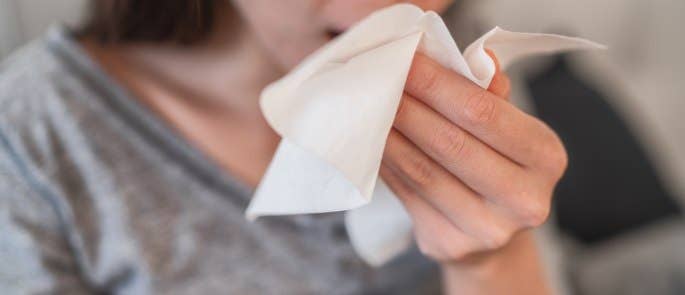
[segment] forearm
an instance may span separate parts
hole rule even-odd
[[[552,294],[551,290],[547,281],[541,259],[537,250],[532,232],[527,231],[516,235],[508,245],[494,252],[479,254],[457,263],[442,263],[442,271],[445,294]]]

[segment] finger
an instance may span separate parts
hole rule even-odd
[[[498,96],[507,100],[509,99],[510,91],[510,83],[509,79],[506,74],[502,71],[498,60],[495,55],[493,51],[489,49],[485,49],[486,52],[491,58],[495,64],[496,69],[495,74],[492,79],[487,90]]]
[[[449,220],[453,224],[464,232],[480,241],[481,248],[488,249],[499,247],[508,240],[515,227],[510,220],[512,215],[503,213],[510,212],[493,203],[487,202],[467,186],[431,159],[394,129],[389,136],[383,163],[397,173],[420,196]]]
[[[515,206],[527,200],[521,200],[511,193],[525,190],[534,185],[533,178],[530,173],[516,163],[501,155],[430,108],[409,95],[405,95],[402,99],[394,124],[396,129],[424,153],[479,194],[492,201],[507,206]],[[405,161],[422,157],[418,155],[409,158],[410,153],[416,153],[405,146],[399,146],[394,150],[385,151],[391,156],[403,148],[406,155],[398,154],[398,161]],[[391,147],[403,138],[390,141],[394,137],[389,137],[388,144]]]
[[[486,48],[485,51],[487,55],[491,58],[495,65],[495,72],[501,72],[501,67],[499,61],[496,56],[494,52],[490,49]]]
[[[382,165],[379,173],[389,187],[396,195],[411,216],[418,245],[422,252],[428,256],[441,260],[448,260],[459,259],[470,252],[477,248],[477,242],[472,238],[455,226],[419,196],[394,172],[387,165]]]
[[[417,53],[405,86],[405,91],[443,115],[452,122],[460,126],[476,137],[502,154],[527,167],[534,167],[543,166],[546,162],[540,163],[541,159],[547,162],[546,155],[560,158],[564,155],[558,155],[561,144],[555,134],[545,124],[508,103],[456,73],[443,67],[424,55]]]
[[[507,101],[509,101],[511,89],[510,88],[510,81],[506,74],[499,72],[494,75],[488,90],[497,96]]]
[[[521,191],[534,184],[531,174],[516,163],[505,157],[428,107],[409,95],[405,95],[402,99],[394,124],[395,128],[399,131],[424,153],[479,194],[494,202],[506,205],[513,205],[524,200],[517,199],[510,193]]]

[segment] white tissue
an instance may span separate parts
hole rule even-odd
[[[360,256],[372,265],[380,265],[406,249],[411,243],[411,221],[399,202],[382,181],[377,181],[384,145],[395,115],[414,54],[418,50],[484,88],[488,87],[495,72],[495,65],[483,48],[493,49],[503,69],[519,58],[531,54],[549,53],[574,49],[599,48],[603,46],[581,39],[545,34],[516,33],[495,28],[474,42],[461,54],[441,18],[434,12],[425,12],[413,5],[399,4],[377,11],[313,54],[287,75],[264,89],[260,101],[262,110],[268,122],[282,137],[281,143],[246,212],[248,218],[254,219],[259,216],[327,212],[347,210],[346,225],[352,243]]]

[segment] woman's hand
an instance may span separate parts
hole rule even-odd
[[[380,174],[403,203],[413,220],[416,239],[421,251],[428,256],[443,263],[461,261],[475,253],[482,253],[502,247],[518,232],[542,224],[549,214],[551,195],[567,164],[567,156],[559,138],[547,125],[513,106],[505,98],[510,90],[508,80],[499,70],[488,91],[423,55],[418,54],[415,58],[405,88],[405,93],[387,142]]]

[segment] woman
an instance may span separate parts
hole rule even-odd
[[[421,55],[415,57],[400,108],[386,145],[381,174],[413,218],[417,244],[424,257],[410,252],[380,269],[371,269],[356,257],[343,230],[339,214],[264,218],[254,223],[244,220],[243,211],[279,140],[260,114],[257,99],[261,89],[300,62],[302,58],[373,11],[389,5],[388,1],[299,0],[279,1],[149,1],[110,0],[92,2],[91,19],[79,30],[53,29],[45,38],[27,46],[5,62],[0,75],[0,172],[2,242],[2,289],[29,293],[49,291],[60,293],[227,293],[231,294],[394,293],[431,292],[437,278],[432,267],[439,264],[444,292],[452,294],[549,293],[530,229],[541,224],[548,215],[552,190],[566,167],[566,154],[556,135],[544,124],[507,103],[508,79],[498,72],[488,92]],[[426,10],[444,12],[451,3],[446,0],[410,1]]]

